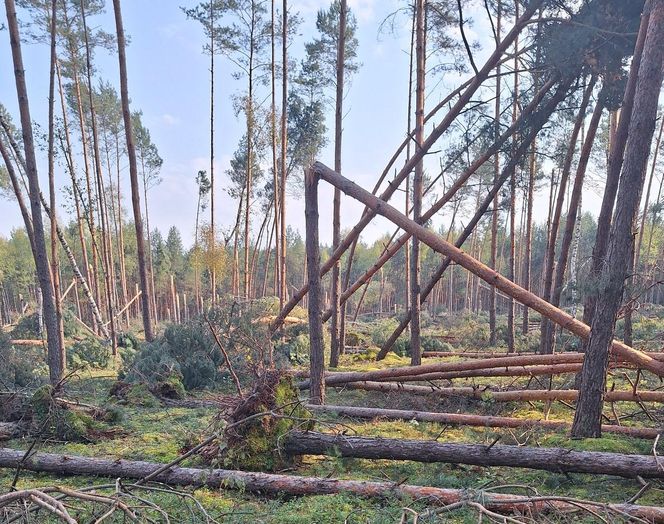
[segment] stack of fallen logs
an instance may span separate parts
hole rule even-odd
[[[417,366],[400,367],[361,372],[325,372],[325,385],[356,389],[387,392],[396,391],[417,395],[431,395],[443,397],[466,397],[500,402],[519,401],[575,401],[578,396],[578,391],[569,389],[559,390],[546,389],[542,390],[523,389],[506,391],[493,388],[476,386],[460,387],[443,387],[432,381],[482,377],[526,377],[549,376],[578,372],[581,368],[584,355],[580,353],[569,352],[552,355],[512,355],[488,358],[475,358],[454,362],[439,362]],[[637,389],[638,384],[634,384],[631,390],[607,391],[604,399],[609,402],[620,401],[643,402],[664,402],[664,391],[641,391]],[[611,360],[611,367],[632,369],[631,364],[613,356]],[[664,362],[664,353],[648,353],[656,359]],[[304,380],[297,385],[302,389],[308,389],[310,380]],[[411,382],[426,382],[427,386],[414,384]],[[307,376],[306,372],[299,375],[303,378]]]

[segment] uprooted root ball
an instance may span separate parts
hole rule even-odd
[[[235,407],[219,414],[216,424],[218,433],[223,434],[223,442],[207,448],[203,454],[209,461],[220,463],[224,466],[248,470],[278,471],[294,465],[299,458],[288,456],[281,452],[282,440],[291,430],[298,429],[302,430],[311,429],[312,425],[311,414],[303,408],[290,375],[271,369],[263,374],[251,394],[238,402]]]

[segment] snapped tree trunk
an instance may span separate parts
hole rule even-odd
[[[323,404],[325,397],[324,365],[324,349],[322,319],[321,315],[322,295],[322,287],[320,275],[320,257],[318,227],[318,176],[310,169],[305,172],[305,202],[307,271],[309,282],[309,302],[308,307],[310,350],[310,401],[315,404]]]

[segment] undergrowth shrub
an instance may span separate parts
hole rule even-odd
[[[220,345],[226,353],[232,368],[243,383],[250,383],[267,363],[272,343],[267,324],[264,300],[256,303],[239,305],[235,302],[221,305],[208,312],[206,317],[198,317],[185,323],[168,325],[163,334],[154,341],[142,345],[130,364],[124,366],[120,377],[129,382],[146,382],[152,385],[172,382],[177,376],[186,390],[208,388],[220,385],[230,377],[230,372]],[[285,360],[274,351],[277,365],[283,365]],[[219,340],[219,345],[212,334],[211,327]]]
[[[13,389],[17,387],[21,388],[24,387],[41,384],[45,379],[47,373],[47,369],[44,358],[44,351],[42,347],[34,346],[26,346],[16,347],[11,344],[10,336],[0,331],[0,379],[4,387]]]
[[[108,409],[100,409],[94,414],[83,413],[63,405],[56,400],[51,385],[44,385],[36,390],[30,399],[31,415],[31,432],[42,438],[52,438],[60,440],[86,442],[94,440],[99,436],[109,436],[110,429],[104,420],[117,421],[122,417],[116,408]]]
[[[110,346],[93,337],[88,337],[83,340],[75,342],[66,352],[67,362],[68,367],[78,369],[98,369],[108,367],[112,360],[112,355]]]
[[[19,320],[11,333],[11,338],[16,339],[37,339],[41,336],[39,328],[39,316],[36,312],[22,316]],[[63,312],[63,329],[65,338],[71,338],[81,336],[83,332],[74,315],[70,310],[65,309]]]

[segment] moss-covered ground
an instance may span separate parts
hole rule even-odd
[[[634,480],[575,474],[567,475],[528,470],[381,460],[377,461],[331,457],[306,457],[301,465],[289,474],[376,480],[464,489],[470,494],[483,490],[497,489],[513,493],[537,492],[541,494],[564,495],[596,501],[625,502],[642,487]],[[239,491],[200,489],[190,492],[219,522],[248,523],[399,523],[405,506],[418,510],[426,509],[425,502],[398,500],[388,493],[384,500],[371,500],[347,494],[305,497],[262,497]],[[39,451],[166,462],[176,458],[182,451],[206,435],[213,422],[214,409],[166,408],[149,404],[144,406],[122,406],[122,431],[115,438],[89,442],[46,442],[38,444]],[[648,454],[652,452],[652,442],[613,435],[594,440],[572,441],[564,433],[538,430],[499,430],[491,428],[454,427],[411,421],[345,421],[335,426],[332,417],[318,427],[322,431],[344,431],[370,436],[491,444],[499,437],[502,444],[567,447],[576,449]],[[528,418],[542,418],[547,411],[550,419],[570,421],[573,414],[569,407],[561,403],[512,403],[502,404],[464,399],[408,398],[402,395],[333,390],[328,391],[327,403],[367,406],[506,415]],[[111,370],[81,372],[68,382],[68,394],[83,401],[104,406],[111,404],[107,393],[116,377]],[[206,522],[191,500],[161,492],[142,494],[168,512],[172,522]],[[114,480],[77,477],[59,478],[50,475],[21,472],[17,487],[60,485],[80,487]],[[343,356],[341,368],[360,370],[407,364],[406,358],[391,356],[380,364],[356,355]],[[628,404],[615,404],[616,411],[625,416],[624,424],[655,425],[645,413],[628,416],[641,409]],[[478,522],[477,514],[469,510],[420,519],[420,522]],[[551,515],[537,518],[542,522],[600,522],[589,514],[582,513],[575,515]],[[664,505],[664,490],[655,483],[639,500],[641,504]],[[515,379],[473,379],[458,384],[511,384]],[[0,489],[4,492],[12,483],[14,471],[3,470],[0,475]],[[16,439],[3,445],[25,450],[32,442],[27,439]],[[79,514],[82,523],[94,520],[87,505]],[[615,374],[616,387],[627,387],[623,376]],[[156,510],[152,515],[155,522],[166,522]],[[202,465],[200,459],[192,458],[185,465]],[[649,414],[657,417],[657,407],[649,405]],[[620,521],[614,514],[606,519],[610,522]],[[38,522],[50,522],[41,513]],[[612,417],[613,411],[607,405],[607,416]],[[118,514],[116,522],[123,522]]]

